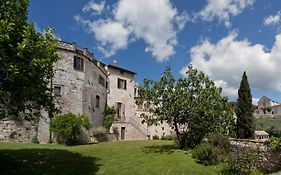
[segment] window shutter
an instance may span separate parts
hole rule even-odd
[[[121,108],[122,114],[122,118],[125,119],[125,104],[122,103]]]
[[[77,69],[77,58],[78,57],[74,56],[74,69]]]

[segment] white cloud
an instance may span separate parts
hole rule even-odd
[[[278,11],[276,15],[271,15],[269,16],[264,19],[264,25],[268,26],[271,25],[280,25],[281,19],[281,11]]]
[[[225,22],[224,23],[226,27],[230,27],[231,26],[230,17],[239,15],[246,7],[253,5],[254,1],[255,0],[208,0],[208,4],[199,12],[197,13],[196,18],[200,17],[202,20],[207,21],[214,21],[212,20],[217,19],[221,22]]]
[[[105,5],[105,1],[102,1],[100,4],[96,3],[92,0],[93,1],[88,2],[82,9],[83,12],[85,13],[90,11],[94,11],[91,13],[95,15],[96,13],[97,15],[101,14],[104,9]]]
[[[127,47],[129,35],[129,31],[120,23],[115,21],[109,20],[101,20],[95,21],[85,20],[80,16],[74,16],[75,20],[80,23],[87,27],[87,32],[92,33],[94,34],[96,39],[100,42],[101,47],[100,45],[98,48],[106,57],[113,55],[118,49],[123,49]]]
[[[147,45],[145,51],[151,53],[159,62],[169,59],[169,57],[175,53],[175,47],[177,44],[177,32],[183,29],[188,19],[188,17],[186,13],[179,14],[176,8],[173,7],[169,0],[119,0],[112,11],[112,17],[108,19],[101,19],[97,21],[91,21],[88,19],[84,19],[75,17],[76,21],[82,24],[90,31],[94,33],[97,40],[101,43],[100,47],[103,51],[109,53],[105,56],[111,56],[119,49],[125,48],[130,41],[134,41],[139,39],[144,40]],[[119,37],[116,39],[112,39],[112,37]],[[116,28],[111,28],[112,24]]]
[[[223,88],[223,94],[233,97],[237,97],[237,90],[240,84],[241,78],[244,71],[247,71],[248,78],[251,88],[254,88],[264,90],[268,90],[281,91],[281,79],[278,77],[281,73],[281,35],[277,35],[272,49],[268,51],[265,50],[265,46],[260,44],[252,44],[246,40],[236,40],[237,34],[236,32],[232,32],[227,36],[216,43],[211,43],[207,40],[203,41],[199,44],[191,48],[191,64],[205,73],[220,86]],[[182,75],[188,69],[185,66],[181,71]]]
[[[258,101],[261,99],[258,98],[252,98],[252,104],[257,105],[258,105]]]

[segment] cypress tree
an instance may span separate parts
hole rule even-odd
[[[254,137],[255,125],[253,114],[252,97],[246,73],[246,70],[243,74],[242,78],[238,92],[238,102],[236,112],[237,117],[236,128],[236,137],[239,138],[252,138]]]

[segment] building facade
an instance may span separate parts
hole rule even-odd
[[[258,105],[254,112],[254,115],[257,116],[261,116],[265,115],[272,116],[276,116],[281,115],[281,103],[273,101],[271,99],[267,97],[263,96],[258,102]]]
[[[97,127],[103,125],[103,115],[106,103],[107,97],[107,91],[106,87],[107,77],[107,72],[102,64],[98,61],[94,59],[92,54],[86,49],[78,49],[74,43],[60,42],[59,48],[57,52],[62,58],[55,64],[55,72],[54,77],[51,84],[52,84],[54,90],[54,94],[58,100],[58,104],[64,114],[69,112],[77,114],[81,114],[89,116],[92,126]],[[86,137],[90,135],[85,133],[82,141],[85,142],[90,139]]]
[[[109,89],[108,94],[107,102],[108,106],[113,107],[116,111],[116,113],[112,127],[112,128],[116,127],[119,132],[119,140],[140,140],[147,139],[147,128],[142,125],[139,120],[136,116],[135,111],[135,98],[134,100],[135,92],[135,82],[134,77],[136,73],[113,65],[107,65],[106,68],[108,72],[108,77],[109,81],[108,88]]]
[[[142,106],[136,105],[137,95],[137,86],[134,79],[136,73],[126,69],[121,68],[115,65],[107,65],[94,59],[93,54],[89,52],[86,48],[81,49],[77,47],[75,43],[60,42],[57,52],[62,58],[54,64],[54,76],[50,83],[57,101],[57,105],[61,109],[62,113],[69,113],[80,114],[89,116],[92,127],[102,127],[104,118],[104,110],[106,106],[114,107],[116,114],[111,129],[115,128],[119,131],[118,140],[142,140],[151,139],[155,134],[159,137],[171,135],[173,129],[169,124],[165,123],[150,126],[142,122],[141,113],[149,114],[149,106]],[[33,137],[37,137],[40,143],[48,143],[50,137],[49,126],[50,120],[47,113],[42,111],[42,117],[38,124],[38,131],[34,132],[34,129],[26,131],[19,126],[15,125],[13,121],[0,121],[0,141],[9,141],[8,137],[11,132],[19,127],[18,132],[24,133],[22,138],[23,142],[30,142]],[[84,143],[91,141],[91,132],[84,130],[81,135],[81,142]],[[36,128],[33,124],[29,128]]]

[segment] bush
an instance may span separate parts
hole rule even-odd
[[[175,140],[176,139],[175,136],[169,135],[165,136],[163,136],[162,135],[161,140]]]
[[[114,119],[114,116],[116,112],[114,108],[115,107],[109,107],[107,105],[104,113],[104,118],[103,125],[105,129],[106,127],[107,131],[109,131]]]
[[[118,127],[113,127],[112,129],[114,134],[116,134],[118,137],[119,133]]]
[[[80,115],[76,115],[71,113],[66,113],[68,114],[59,115],[52,119],[51,123],[50,124],[50,131],[54,133],[57,138],[58,143],[63,143],[67,145],[75,145],[79,143],[79,136],[82,128],[84,128],[89,129],[90,125],[89,117]]]
[[[226,153],[228,153],[230,150],[230,146],[231,148],[229,137],[225,136],[221,134],[211,134],[213,135],[209,135],[207,140],[209,141],[207,142],[215,147],[218,147],[219,148]]]
[[[153,138],[153,140],[159,140],[159,136],[157,135],[155,135],[151,138]]]
[[[270,134],[268,135],[271,137],[281,137],[281,130],[276,128],[273,126],[270,127],[270,128],[265,131]]]
[[[218,164],[221,160],[221,151],[220,149],[213,146],[209,144],[201,144],[194,148],[192,155],[193,153],[193,158],[197,159],[199,162],[205,165],[214,165]]]
[[[274,151],[281,151],[281,138],[273,137],[272,137],[265,142],[268,147],[269,147]]]
[[[107,131],[105,128],[101,127],[96,127],[98,128],[94,128],[91,130],[92,136],[93,136],[97,138],[97,137],[101,137],[106,135]]]

